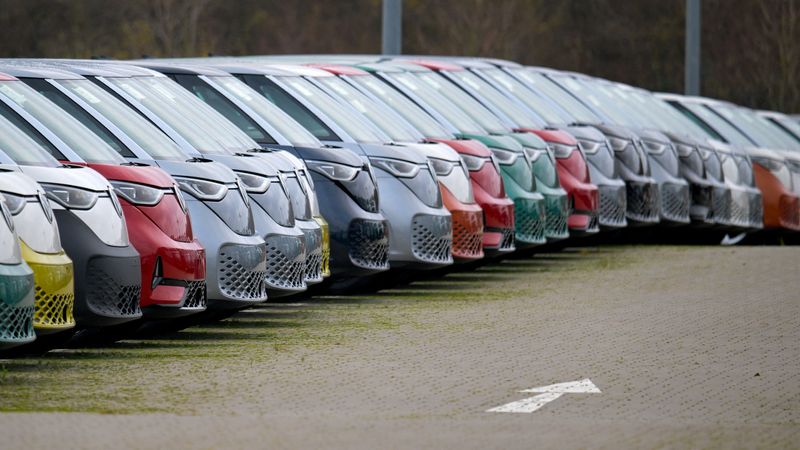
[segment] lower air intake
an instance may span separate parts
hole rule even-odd
[[[660,197],[657,183],[626,183],[626,196],[627,206],[626,217],[630,220],[638,222],[655,223],[659,221],[660,215]]]
[[[453,231],[453,237],[452,248],[453,256],[463,258],[479,258],[483,256],[482,237],[483,239],[483,217],[481,212],[452,211]]]
[[[267,296],[265,283],[266,273],[264,262],[264,256],[267,249],[263,246],[228,245],[222,247],[218,255],[218,278],[220,291],[228,298],[234,300],[252,302],[258,302],[266,300]]]
[[[690,194],[688,185],[666,184],[661,185],[661,218],[675,222],[686,223],[690,223]]]
[[[529,244],[542,244],[546,243],[545,228],[546,217],[545,215],[544,202],[527,199],[514,199],[515,213],[515,238],[518,243]]]
[[[452,222],[449,216],[418,215],[414,217],[412,225],[412,251],[415,257],[425,262],[436,263],[448,263],[452,262]]]
[[[389,248],[388,231],[384,222],[380,221],[358,219],[351,222],[348,231],[348,238],[349,244],[348,251],[351,262],[356,266],[367,269],[384,270],[389,268],[389,262],[388,258]]]
[[[9,305],[0,300],[0,341],[9,342],[27,342],[33,340],[35,336],[33,325],[34,306],[15,306]]]
[[[305,271],[304,278],[307,283],[315,283],[323,281],[323,234],[320,228],[303,230],[305,245]]]
[[[97,314],[108,317],[121,318],[135,318],[143,315],[140,308],[141,286],[120,283],[111,275],[104,270],[99,262],[95,260],[90,262],[86,273],[92,274],[88,278],[87,301],[89,308]]]
[[[305,279],[306,267],[304,243],[301,238],[292,236],[270,236],[265,239],[267,247],[267,267],[266,282],[269,288],[292,290],[306,289]]]

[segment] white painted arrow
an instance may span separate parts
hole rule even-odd
[[[560,383],[539,387],[532,388],[520,391],[524,393],[540,393],[539,395],[521,400],[509,403],[487,410],[487,412],[529,413],[534,412],[548,403],[560,398],[563,394],[572,393],[601,393],[601,390],[588,378],[582,380]]]

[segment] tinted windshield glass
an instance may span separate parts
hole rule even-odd
[[[566,116],[554,106],[548,103],[548,101],[532,91],[525,86],[518,80],[507,73],[499,69],[488,69],[479,71],[481,74],[488,77],[494,82],[501,86],[508,91],[549,123],[552,124],[562,124],[571,120]]]
[[[432,117],[422,109],[398,91],[388,86],[373,76],[355,76],[348,79],[355,83],[368,91],[391,107],[399,114],[420,131],[425,137],[437,139],[447,139],[453,137]]]
[[[84,160],[88,162],[113,163],[121,163],[125,160],[104,141],[77,120],[55,104],[33,89],[22,82],[0,82],[0,92],[22,108],[40,122],[50,131],[65,143]]]
[[[361,113],[391,138],[394,142],[416,142],[421,141],[423,137],[414,130],[410,130],[402,124],[402,119],[395,117],[395,113],[388,109],[383,105],[375,101],[359,91],[354,87],[338,77],[319,77],[316,80],[332,92]]]
[[[322,145],[317,138],[285,112],[259,94],[242,81],[234,77],[211,77],[209,78],[228,94],[245,104],[269,123],[294,146],[318,147]]]
[[[165,77],[139,77],[135,78],[110,78],[110,82],[120,88],[164,121],[200,152],[215,153],[229,153],[237,151],[245,151],[258,148],[258,144],[253,141],[221,115],[172,81]]]
[[[44,148],[35,141],[24,132],[18,128],[2,114],[0,117],[0,151],[4,152],[16,163],[22,165],[31,165],[55,167],[59,165],[58,161]]]
[[[673,104],[690,118],[693,116],[698,120],[704,122],[715,131],[727,142],[736,145],[747,147],[754,144],[750,139],[732,126],[719,116],[707,108],[703,105],[696,103],[687,102]]]
[[[629,126],[644,126],[635,114],[630,114],[618,105],[619,100],[611,93],[605,90],[594,81],[583,79],[579,80],[569,77],[557,77],[557,81],[574,95],[590,106],[604,115],[612,123]]]
[[[516,75],[527,82],[530,87],[540,94],[546,96],[568,112],[576,121],[586,123],[595,123],[599,122],[599,118],[588,108],[553,81],[546,76],[538,72],[524,68],[510,69]]]
[[[777,117],[767,117],[766,119],[770,121],[774,126],[779,127],[782,131],[788,135],[793,139],[798,142],[800,142],[800,123],[796,122],[791,117],[781,115]]]
[[[357,112],[347,108],[338,103],[335,99],[305,79],[298,77],[281,77],[281,81],[287,84],[296,94],[300,96],[320,110],[332,120],[358,143],[383,143],[389,139],[381,137],[372,131],[372,125],[367,123],[365,118],[359,117]]]
[[[720,105],[712,108],[719,114],[745,131],[751,137],[755,139],[760,145],[776,149],[788,150],[797,148],[797,143],[787,135],[770,124],[763,118],[759,116],[753,111],[748,109],[737,107]]]
[[[410,73],[387,73],[382,76],[397,83],[401,86],[420,98],[428,108],[431,108],[441,115],[462,133],[467,134],[486,134],[486,131],[475,121],[461,109],[427,84],[422,82]]]
[[[63,80],[58,83],[81,99],[120,129],[154,159],[177,160],[185,160],[189,157],[170,139],[156,127],[113,95],[88,80]]]
[[[525,127],[535,127],[540,128],[545,126],[545,124],[520,107],[498,90],[472,72],[466,70],[450,72],[448,74],[457,79],[462,83],[511,119],[515,125]]]
[[[444,79],[441,75],[431,72],[426,72],[422,73],[416,73],[417,77],[425,82],[451,101],[464,111],[484,128],[491,133],[502,134],[510,131],[501,121],[475,99],[451,82]]]
[[[260,144],[276,144],[275,140],[251,118],[243,111],[221,93],[216,90],[197,75],[177,75],[174,77],[177,82],[198,98],[210,106],[248,135],[252,139]]]
[[[710,137],[721,140],[718,136],[708,132],[703,128],[667,104],[664,100],[660,99],[648,92],[639,90],[628,90],[620,87],[616,87],[618,94],[633,103],[640,105],[640,108],[648,112],[653,121],[658,125],[661,130],[693,135],[701,139]]]

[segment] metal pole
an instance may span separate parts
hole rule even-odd
[[[382,53],[386,55],[397,55],[401,54],[402,48],[402,0],[383,0],[382,35]]]
[[[701,39],[701,0],[686,0],[685,61],[685,94],[690,95],[700,95],[700,61]]]

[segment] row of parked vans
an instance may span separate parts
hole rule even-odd
[[[422,271],[496,257],[550,243],[633,227],[694,233],[709,229],[736,235],[767,230],[790,233],[800,230],[800,124],[783,114],[753,110],[710,99],[661,94],[581,74],[518,65],[509,61],[451,57],[385,57],[365,55],[329,55],[124,61],[0,59],[0,257],[0,346],[51,348],[86,333],[210,313],[225,313],[314,288],[324,290],[366,285],[378,287],[388,271]]]

